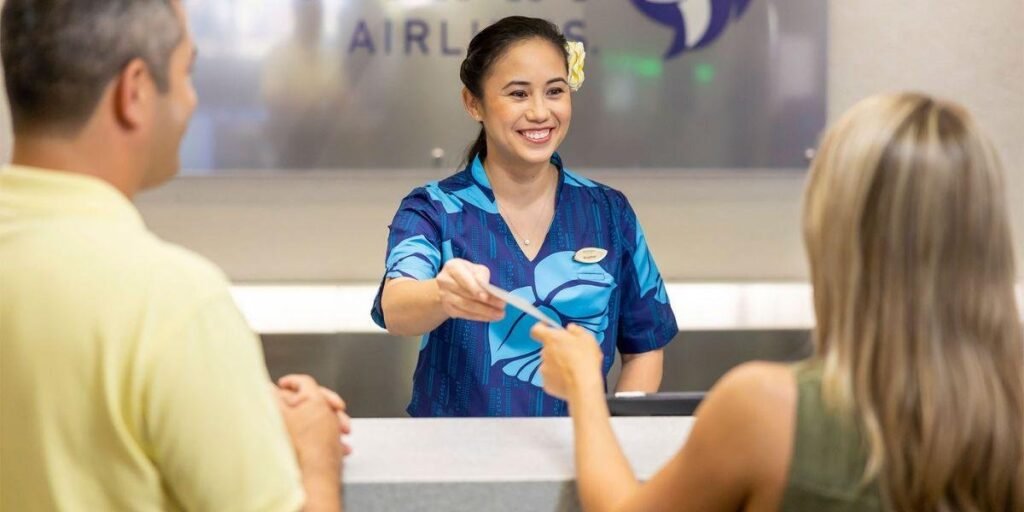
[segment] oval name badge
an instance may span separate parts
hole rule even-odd
[[[581,249],[575,253],[574,258],[575,261],[586,264],[593,264],[602,261],[607,255],[609,251],[599,248],[590,247]]]

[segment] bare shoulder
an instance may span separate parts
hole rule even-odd
[[[752,402],[748,405],[760,405],[766,407],[784,407],[788,405],[793,406],[796,402],[796,382],[791,366],[785,364],[755,361],[742,364],[727,372],[716,384],[712,389],[712,394],[716,393],[733,401],[738,400],[745,402]]]
[[[738,366],[726,373],[712,388],[697,414],[702,419],[706,419],[715,424],[724,431],[731,432],[730,437],[739,437],[750,440],[750,445],[744,447],[745,450],[765,448],[773,452],[773,447],[785,444],[789,440],[782,438],[792,433],[797,399],[797,384],[791,368],[783,364],[760,362],[750,362]]]
[[[796,402],[796,382],[791,370],[786,365],[760,362],[753,362],[740,365],[727,372],[711,389],[696,414],[700,420],[714,425],[716,430],[729,433],[730,437],[739,436],[755,440],[763,438],[763,429],[768,425],[778,424],[783,427],[791,425]]]
[[[797,401],[797,383],[790,365],[761,362],[752,362],[740,365],[723,376],[710,392],[705,404],[711,420],[721,426],[733,443],[734,460],[746,466],[740,469],[749,477],[748,510],[774,510],[781,502],[787,480],[792,451]]]
[[[792,443],[793,418],[796,396],[796,383],[790,368],[784,365],[765,363],[746,363],[735,368],[722,377],[711,390],[696,414],[697,418],[682,450],[646,486],[634,503],[633,510],[777,510],[785,490]]]

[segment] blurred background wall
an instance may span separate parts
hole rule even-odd
[[[200,252],[222,266],[237,281],[377,281],[380,276],[388,223],[400,199],[413,187],[451,172],[447,170],[348,173],[337,176],[183,177],[158,190],[144,194],[138,202],[149,226],[163,237]],[[916,89],[955,99],[971,109],[996,140],[1009,172],[1008,186],[1018,244],[1024,243],[1024,30],[1024,3],[1019,0],[987,0],[983,2],[860,0],[856,2],[832,1],[829,7],[828,109],[831,120],[859,99],[882,90]],[[676,173],[648,171],[590,175],[626,192],[638,212],[665,277],[670,280],[806,280],[806,269],[798,225],[803,173],[689,170]],[[0,114],[0,155],[7,156],[11,144],[5,103]],[[1024,269],[1024,246],[1017,250]]]
[[[334,177],[183,178],[158,191],[143,196],[139,203],[150,226],[164,237],[197,250],[223,266],[233,279],[249,281],[374,281],[380,278],[387,225],[399,201],[411,188],[451,172],[447,169],[437,171],[357,174]],[[1024,243],[1024,30],[1024,3],[1019,0],[988,0],[984,2],[863,0],[856,2],[830,2],[828,108],[831,120],[862,97],[881,91],[915,88],[958,100],[972,110],[996,140],[1008,168],[1010,195],[1018,243]],[[689,170],[677,173],[628,172],[591,176],[625,191],[638,211],[665,277],[670,280],[804,280],[806,272],[799,227],[800,199],[804,175],[771,171],[763,173]],[[1024,246],[1017,255],[1024,259]]]

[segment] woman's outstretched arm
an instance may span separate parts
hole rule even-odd
[[[381,299],[383,314],[388,331],[393,335],[416,336],[432,331],[449,318],[458,318],[488,322],[499,321],[504,315],[504,303],[486,292],[481,285],[489,282],[489,269],[485,266],[473,264],[461,259],[452,259],[445,264],[436,278],[422,281],[406,278],[391,279],[385,284]]]
[[[531,332],[544,345],[541,371],[547,392],[567,400],[574,427],[579,496],[584,509],[589,512],[622,511],[698,510],[704,511],[773,510],[781,503],[791,451],[797,387],[787,367],[761,363],[745,364],[728,373],[712,390],[698,412],[699,416],[683,448],[647,483],[639,483],[612,430],[600,373],[600,348],[587,330],[575,326],[563,331],[541,326]]]

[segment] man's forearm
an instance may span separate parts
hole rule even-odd
[[[304,512],[343,512],[341,483],[337,469],[332,471],[325,468],[318,471],[304,472],[303,485],[306,496],[306,503],[303,509]]]

